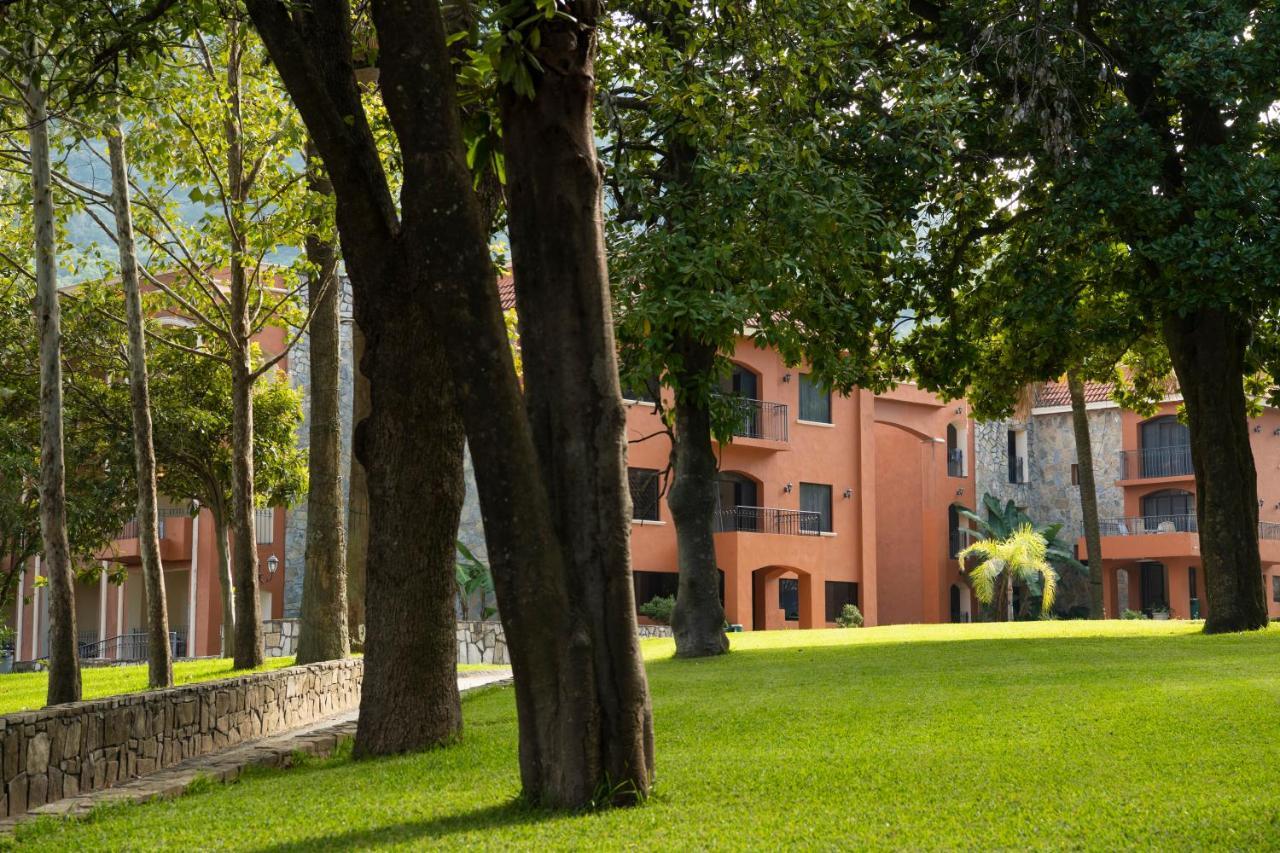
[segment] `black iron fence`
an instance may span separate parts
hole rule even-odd
[[[1124,480],[1185,476],[1194,474],[1190,445],[1177,445],[1120,452],[1121,469],[1120,478]]]
[[[132,632],[98,641],[79,643],[79,654],[82,659],[89,660],[139,661],[149,658],[149,635],[144,632]],[[184,657],[188,655],[186,630],[169,631],[170,650],[174,657]]]
[[[780,403],[763,401],[742,397],[735,397],[730,400],[736,411],[736,422],[734,428],[734,435],[749,438],[788,442],[789,426],[788,405]]]
[[[815,512],[765,507],[738,506],[718,511],[715,532],[751,532],[790,535],[818,535],[822,529],[821,513]]]

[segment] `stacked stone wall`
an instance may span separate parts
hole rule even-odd
[[[108,787],[180,762],[302,725],[358,707],[363,673],[363,660],[349,659],[258,673],[225,680],[58,706],[0,717],[0,817],[15,816],[54,800]]]

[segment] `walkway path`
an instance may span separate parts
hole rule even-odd
[[[354,737],[358,715],[356,709],[313,722],[306,726],[216,753],[196,757],[148,775],[114,787],[56,801],[17,817],[0,820],[0,834],[11,832],[18,822],[46,816],[83,817],[99,805],[123,802],[138,803],[179,796],[202,776],[221,782],[234,782],[245,768],[256,766],[289,767],[298,752],[321,757],[331,755],[342,742]],[[463,692],[486,686],[510,683],[510,669],[461,672],[458,677],[458,689]]]

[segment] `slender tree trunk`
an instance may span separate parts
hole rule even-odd
[[[1243,386],[1246,352],[1250,337],[1248,320],[1220,310],[1204,308],[1185,316],[1170,315],[1164,319],[1164,334],[1185,403],[1197,491],[1196,509],[1208,612],[1204,630],[1208,633],[1251,630],[1267,627],[1268,615],[1259,549],[1256,469],[1249,436],[1246,398]]]
[[[40,511],[45,573],[49,580],[49,675],[47,701],[50,705],[80,700],[81,694],[73,584],[66,519],[61,380],[61,329],[56,277],[57,273],[46,95],[38,82],[32,80],[26,89],[26,115],[29,135],[35,233],[36,315],[39,352],[41,429],[40,484]]]
[[[672,620],[677,655],[681,657],[699,657],[723,654],[730,647],[724,629],[725,618],[714,541],[714,524],[718,501],[717,462],[713,448],[710,411],[693,395],[676,401],[674,439],[672,447],[673,476],[668,502],[676,532],[679,570],[678,589]],[[713,348],[695,345],[687,349],[683,356],[684,365],[690,376],[710,374],[715,353]]]
[[[1105,619],[1103,599],[1103,567],[1101,551],[1097,494],[1091,437],[1083,381],[1076,372],[1068,372],[1067,376],[1072,408],[1072,421],[1077,460],[1079,492],[1089,571],[1090,605],[1091,619]]]
[[[546,72],[536,76],[532,99],[503,86],[500,93],[509,205],[508,217],[521,335],[526,401],[534,446],[549,496],[553,525],[563,552],[571,634],[585,644],[574,684],[546,690],[586,726],[571,739],[540,740],[536,759],[525,747],[522,765],[526,793],[538,801],[559,806],[582,806],[604,782],[619,787],[609,798],[616,803],[632,802],[648,793],[653,773],[652,724],[647,682],[639,650],[629,547],[631,507],[625,461],[625,417],[620,395],[602,226],[601,173],[594,142],[593,106],[597,17],[602,7],[592,0],[569,3],[571,19],[543,22],[539,60]]]
[[[254,512],[255,494],[253,448],[253,388],[252,339],[244,231],[245,175],[240,85],[241,42],[238,30],[232,27],[227,68],[228,112],[225,128],[227,143],[227,193],[232,229],[229,286],[229,316],[232,345],[232,440],[231,457],[232,488],[231,517],[233,571],[237,620],[234,662],[237,669],[260,667],[264,662],[258,577],[259,569]]]
[[[159,545],[156,483],[156,463],[153,443],[142,307],[131,210],[123,128],[118,120],[106,131],[112,178],[112,200],[125,301],[129,343],[130,387],[133,439],[138,496],[137,507],[138,535],[148,619],[148,683],[151,688],[171,687],[173,681],[165,585]]]
[[[305,250],[314,270],[307,288],[310,305],[314,306],[310,329],[309,483],[305,563],[301,616],[301,633],[297,653],[297,663],[344,658],[350,652],[347,619],[345,550],[341,476],[340,351],[340,305],[336,247],[330,238],[317,232],[307,237]],[[309,180],[313,190],[327,196],[333,191],[328,181],[314,165],[315,154],[308,145]]]
[[[234,584],[231,566],[231,556],[229,546],[230,526],[225,508],[210,506],[214,524],[218,558],[218,574],[219,588],[222,610],[222,658],[234,658],[236,642]]]
[[[456,681],[455,577],[454,568],[455,539],[464,493],[462,472],[463,432],[454,411],[447,372],[440,370],[444,357],[435,336],[423,334],[426,322],[410,288],[406,288],[402,304],[386,306],[374,329],[368,330],[362,367],[371,378],[372,411],[356,430],[356,448],[369,474],[370,533],[367,572],[365,667],[355,749],[356,756],[391,754],[447,743],[458,737],[463,723]]]
[[[352,647],[362,649],[366,633],[365,600],[367,559],[369,538],[369,505],[367,473],[357,454],[352,451],[349,462],[346,552],[348,623]],[[368,417],[371,409],[371,396],[369,380],[360,367],[365,350],[364,335],[357,324],[353,324],[352,333],[353,361],[353,429]]]

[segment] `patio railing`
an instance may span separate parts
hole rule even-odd
[[[717,514],[715,532],[741,532],[768,533],[788,535],[817,535],[822,529],[821,514],[816,512],[765,507],[738,506],[722,510]]]
[[[730,399],[737,412],[737,419],[734,428],[734,435],[749,438],[784,442],[788,440],[789,431],[788,405],[782,403],[770,402],[741,397]]]
[[[138,661],[147,659],[149,655],[149,636],[146,632],[136,631],[98,641],[79,643],[79,654],[82,659],[91,660]],[[174,657],[187,657],[187,637],[185,628],[169,632],[170,649]]]
[[[1183,476],[1194,474],[1190,445],[1177,445],[1128,451],[1121,451],[1120,456],[1120,478],[1125,480]]]

